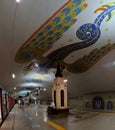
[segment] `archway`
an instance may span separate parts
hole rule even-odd
[[[108,110],[112,110],[113,107],[113,103],[110,101],[108,101],[107,104],[107,108]]]
[[[95,109],[104,109],[104,101],[102,97],[94,97],[92,101],[92,108]]]
[[[88,100],[86,103],[86,108],[90,108],[90,102]]]

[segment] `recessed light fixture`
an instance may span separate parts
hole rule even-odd
[[[115,66],[115,61],[113,63]]]
[[[46,88],[43,88],[43,91],[46,91]]]
[[[20,1],[21,0],[16,0],[16,3],[19,3]]]
[[[12,77],[14,79],[16,77],[14,73],[13,72]]]
[[[65,79],[64,82],[67,82],[67,79]]]
[[[38,68],[39,67],[38,63],[35,63],[35,67]]]

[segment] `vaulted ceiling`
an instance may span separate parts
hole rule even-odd
[[[50,1],[42,0],[20,0],[19,3],[14,0],[6,1],[8,0],[0,0],[0,67],[0,83],[1,87],[5,89],[14,96],[22,95],[32,91],[39,87],[42,88],[46,88],[44,95],[48,97],[51,93],[52,82],[55,77],[56,67],[59,62],[63,70],[63,78],[68,80],[68,92],[69,96],[77,96],[88,93],[96,92],[111,91],[115,91],[115,82],[114,78],[115,72],[115,31],[114,27],[115,19],[115,1],[111,0],[97,0],[93,1],[89,0],[48,0]],[[16,78],[12,78],[13,72],[16,76]]]

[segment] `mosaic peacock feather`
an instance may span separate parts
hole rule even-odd
[[[99,49],[94,49],[89,55],[82,57],[84,58],[79,59],[73,63],[72,64],[68,64],[64,62],[64,59],[71,53],[78,50],[86,48],[94,44],[98,41],[101,36],[101,26],[103,22],[103,21],[106,17],[106,22],[109,22],[112,17],[112,11],[115,10],[115,2],[112,2],[105,5],[101,6],[95,10],[95,13],[100,12],[100,14],[94,19],[93,23],[87,23],[80,26],[76,31],[76,35],[80,40],[80,42],[71,43],[71,44],[60,48],[52,52],[45,57],[43,57],[43,54],[52,48],[53,43],[54,43],[62,37],[64,33],[72,27],[77,20],[76,17],[79,14],[87,7],[87,4],[83,2],[85,1],[79,0],[70,0],[64,4],[61,8],[57,10],[57,12],[52,15],[37,31],[28,39],[20,49],[17,54],[16,57],[16,61],[22,63],[31,61],[33,57],[36,57],[40,62],[40,67],[42,71],[45,71],[54,66],[57,62],[61,61],[66,67],[69,72],[76,73],[80,73],[85,71],[92,67],[100,58],[112,50],[115,46],[115,44],[108,44]]]
[[[114,49],[115,49],[115,44],[108,44],[102,47],[103,48],[93,50],[88,56],[84,56],[83,58],[79,59],[73,63],[68,65],[66,63],[67,69],[68,70],[73,73],[80,73],[85,71],[92,67],[95,63],[101,59],[101,57],[102,57],[109,52]],[[98,8],[95,12],[95,13],[99,11],[104,11],[95,19],[94,23],[99,26],[100,26],[103,20],[106,16],[108,16],[106,21],[109,21],[112,17],[111,13],[113,9],[114,11],[115,7],[115,2],[112,2],[108,4]]]
[[[100,37],[101,33],[100,26],[106,16],[108,16],[108,21],[113,17],[110,17],[111,11],[115,9],[115,3],[110,3],[110,4],[102,6],[104,9],[102,13],[94,20],[94,23],[88,23],[81,26],[80,26],[76,32],[76,36],[81,40],[83,40],[83,41],[75,43],[68,45],[56,50],[56,51],[53,52],[48,55],[49,59],[53,58],[51,59],[53,60],[61,60],[65,59],[66,56],[67,58],[67,54],[68,56],[71,52],[81,49],[88,47],[96,43],[97,41]],[[101,8],[102,7],[98,8],[95,12],[96,12],[101,9]],[[110,5],[112,6],[109,6]]]
[[[63,33],[67,31],[76,21],[75,17],[86,7],[84,3],[82,6],[82,0],[78,1],[74,0],[70,2],[57,16],[53,18],[51,22],[50,21],[47,25],[46,24],[44,28],[39,31],[35,38],[30,41],[25,47],[37,47],[43,50],[44,51],[45,51],[51,48],[53,43],[55,42],[62,37]]]
[[[76,21],[76,16],[82,12],[87,6],[87,4],[82,2],[84,2],[84,0],[70,0],[66,3],[55,12],[40,28],[28,39],[20,49],[17,54],[16,57],[16,61],[19,62],[28,62],[32,60],[33,56],[41,59],[43,58],[40,58],[43,53],[50,49],[52,47],[53,43],[60,39],[63,35]],[[41,52],[40,56],[37,55],[40,55],[36,52],[38,52],[39,49]]]
[[[67,68],[67,70],[73,73],[80,73],[84,72],[89,69],[96,63],[104,56],[112,50],[115,49],[115,43],[113,44],[108,44],[104,46],[99,49],[97,49],[97,48],[93,50],[93,51],[88,54],[90,55],[85,55],[84,57],[79,59],[73,63],[71,64],[66,64]]]
[[[54,61],[60,61],[64,60],[67,55],[74,51],[88,47],[96,43],[96,41],[100,38],[101,32],[100,28],[102,21],[103,23],[104,18],[108,16],[107,22],[108,21],[112,18],[111,11],[115,9],[115,4],[114,2],[103,6],[99,8],[94,12],[97,13],[95,12],[102,10],[103,11],[98,17],[94,20],[94,23],[91,23],[85,24],[79,27],[79,28],[76,32],[76,36],[80,39],[84,41],[78,43],[74,43],[63,47],[53,52],[48,55],[49,59],[52,59]],[[95,62],[95,60],[91,60],[91,64],[90,61],[89,62],[88,66],[80,63],[81,62],[76,61],[76,62],[71,64],[71,66],[69,63],[69,65],[65,63],[63,64],[66,64],[67,68],[67,70],[68,70],[73,73],[83,72],[90,68]],[[100,55],[102,56],[97,57],[96,61],[97,61],[106,53],[102,54]],[[102,9],[102,7],[103,7],[103,10]],[[82,62],[84,59],[83,57],[83,59]],[[89,58],[87,59],[89,60]]]

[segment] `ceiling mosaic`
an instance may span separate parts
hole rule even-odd
[[[89,69],[96,63],[105,55],[115,48],[115,43],[113,43],[111,37],[108,36],[112,33],[111,32],[109,26],[115,20],[114,16],[115,10],[115,2],[110,2],[106,0],[104,1],[95,1],[96,5],[91,8],[91,3],[89,0],[83,1],[85,0],[68,0],[67,2],[63,4],[60,8],[58,8],[56,12],[54,12],[52,16],[50,16],[26,41],[21,47],[17,53],[16,58],[15,56],[15,61],[19,63],[28,63],[32,61],[33,59],[37,59],[38,60],[40,69],[46,72],[49,69],[53,67],[59,62],[63,65],[65,66],[66,70],[72,73],[80,73],[84,72]],[[65,62],[65,58],[67,58],[72,52],[72,56],[68,60],[74,59],[75,60],[71,63],[67,62],[67,59]],[[108,34],[107,40],[100,40],[104,37],[104,33]],[[63,45],[63,46],[56,48],[52,48],[57,44]],[[76,59],[76,55],[75,54],[77,50],[79,53],[79,58]],[[62,43],[62,41],[66,41],[63,39],[68,39],[69,43]],[[65,37],[69,34],[74,37],[73,38]],[[82,17],[83,18],[84,16],[84,20],[81,22],[78,20]],[[84,52],[81,57],[80,52],[82,50],[84,50]],[[92,47],[91,49],[87,51],[86,49],[90,47]],[[90,19],[86,19],[87,16]],[[105,25],[107,24],[108,26]]]

